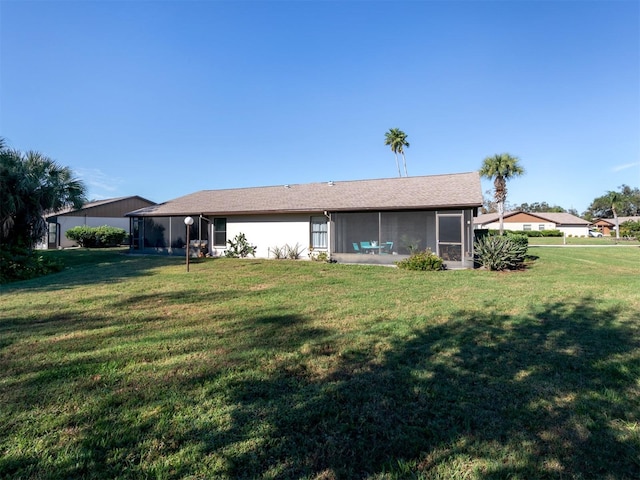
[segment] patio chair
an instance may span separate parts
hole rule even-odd
[[[384,253],[392,253],[394,242],[386,242],[386,247]]]
[[[360,248],[357,242],[353,242],[353,248],[356,253],[361,253]]]
[[[369,253],[370,249],[371,249],[371,245],[369,241],[362,241],[364,242],[360,242],[360,247],[365,253]]]

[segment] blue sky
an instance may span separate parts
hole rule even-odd
[[[407,165],[410,176],[478,171],[484,157],[505,151],[519,157],[527,175],[509,182],[509,203],[544,202],[583,212],[595,198],[624,184],[640,187],[640,3],[636,1],[255,1],[58,1],[0,0],[0,134],[12,148],[38,151],[71,168],[87,183],[90,199],[138,195],[160,203],[198,190],[389,177],[398,176],[393,154],[384,143],[384,133],[394,126],[408,133]]]

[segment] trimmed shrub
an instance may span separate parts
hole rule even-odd
[[[528,232],[508,232],[506,235],[507,237],[517,244],[524,247],[525,249],[528,248],[529,242],[529,235],[523,234]]]
[[[408,270],[425,271],[436,271],[444,269],[444,263],[443,259],[432,252],[432,251],[428,249],[424,251],[416,253],[405,259],[395,263],[399,268]]]
[[[521,230],[504,230],[504,234],[516,234],[525,235],[529,237],[562,237],[563,235],[561,231],[556,229],[550,230],[529,230],[525,231]],[[499,230],[492,229],[488,230],[483,230],[491,235],[499,235]],[[480,236],[476,234],[480,229],[475,230],[476,238]]]
[[[71,240],[76,241],[81,247],[90,248],[103,248],[116,246],[122,244],[127,236],[127,233],[124,229],[105,225],[97,227],[79,226],[67,230],[66,237]]]
[[[526,255],[528,247],[528,240],[526,236],[518,235],[513,235],[497,236],[493,235],[480,238],[474,242],[474,248],[477,262],[483,267],[494,271],[510,270],[522,268]]]

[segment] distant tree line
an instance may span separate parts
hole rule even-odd
[[[562,213],[566,212],[574,215],[582,217],[590,221],[597,218],[607,218],[612,219],[618,216],[626,217],[631,216],[640,216],[640,189],[623,184],[617,191],[610,191],[601,196],[594,199],[586,211],[581,214],[574,208],[566,209],[558,205],[551,205],[544,201],[539,202],[516,204],[505,204],[505,211],[519,211],[531,213],[554,212]],[[491,196],[493,191],[485,191],[484,203],[482,209],[482,213],[494,213],[498,212],[497,204]]]

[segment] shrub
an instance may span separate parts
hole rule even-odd
[[[399,268],[408,270],[427,271],[435,271],[444,269],[444,263],[443,259],[432,252],[432,251],[428,249],[421,252],[415,253],[403,260],[395,263]]]
[[[640,238],[640,221],[625,221],[620,226],[620,235],[624,237],[629,237]]]
[[[512,235],[499,236],[492,235],[475,240],[474,247],[477,261],[482,267],[498,271],[521,268],[523,266],[528,247],[528,243],[527,237],[524,237],[527,243],[523,242],[518,236]]]
[[[561,231],[556,229],[550,230],[526,230],[528,231],[520,230],[504,230],[504,234],[518,234],[525,235],[529,237],[562,237],[563,235]],[[484,231],[491,235],[499,235],[499,230],[492,229],[488,230],[482,230]],[[476,238],[479,238],[478,232],[481,231],[480,228],[474,231]]]
[[[282,259],[286,258],[285,251],[285,247],[282,247],[277,246],[273,247],[269,247],[268,252],[269,256],[273,255],[273,258],[278,259]]]
[[[310,246],[308,250],[309,250],[309,258],[313,261],[328,263],[335,263],[335,260],[332,259],[326,251],[314,252],[314,250],[312,246]]]
[[[229,258],[245,258],[251,254],[254,258],[257,247],[252,245],[248,242],[244,233],[240,233],[232,240],[228,240],[229,248],[225,252],[225,256]]]
[[[297,245],[293,246],[285,245],[284,249],[286,258],[293,259],[299,259],[304,251],[305,249],[297,243],[295,244]]]
[[[506,235],[507,237],[517,244],[522,246],[526,248],[528,248],[529,240],[529,235],[521,232],[516,233],[514,232],[508,232]]]
[[[90,248],[102,248],[116,246],[122,243],[127,236],[127,232],[121,228],[104,225],[99,227],[78,226],[70,229],[66,232],[66,237],[71,240],[76,241],[81,247]]]
[[[10,248],[0,247],[0,284],[7,283],[12,281],[25,280],[60,271],[63,269],[63,265],[31,251],[27,248],[14,246]]]

